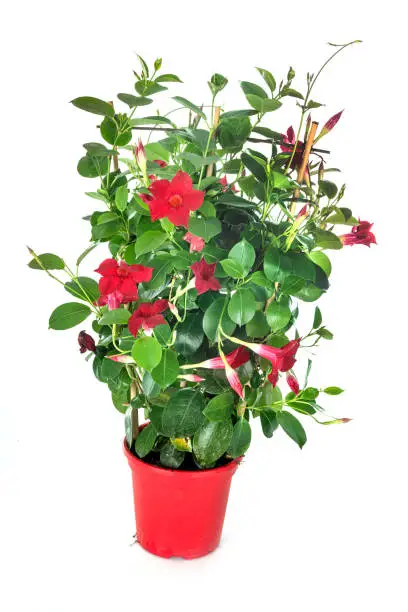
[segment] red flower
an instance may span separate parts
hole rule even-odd
[[[339,236],[340,239],[344,245],[350,245],[361,244],[370,247],[371,244],[376,244],[376,238],[374,234],[370,231],[373,225],[367,221],[360,221],[358,225],[353,227],[351,233],[346,234]]]
[[[285,143],[280,145],[282,152],[288,153],[292,153],[296,140],[296,136],[294,130],[292,126],[290,126],[287,131],[286,135],[282,133],[283,143]],[[296,151],[293,157],[291,164],[291,168],[294,169],[298,168],[301,164],[303,155],[304,147],[304,143],[299,140],[296,147]],[[293,146],[284,146],[287,144]]]
[[[244,400],[243,388],[238,375],[234,369],[228,364],[225,367],[225,371],[227,379],[232,389]]]
[[[205,246],[205,241],[201,238],[196,236],[189,232],[188,232],[184,235],[183,239],[190,244],[190,253],[195,251],[198,252],[202,251]]]
[[[154,198],[148,203],[152,220],[154,221],[166,217],[175,225],[188,226],[190,211],[196,210],[202,205],[204,198],[204,192],[193,189],[193,185],[191,177],[186,173],[182,171],[178,171],[171,181],[164,179],[155,181],[150,185],[149,189]]]
[[[240,346],[230,353],[225,355],[225,359],[231,367],[235,369],[249,361],[250,357],[249,351],[242,346]],[[195,365],[194,367],[213,369],[225,369],[225,364],[221,357],[214,357]]]
[[[298,395],[300,389],[298,381],[296,377],[293,373],[288,372],[286,376],[286,379],[289,386],[292,392],[296,395]]]
[[[279,371],[285,372],[291,369],[296,362],[295,355],[299,347],[301,339],[299,338],[289,342],[284,346],[280,348],[273,347],[268,345],[251,343],[247,345],[250,349],[262,357],[270,361],[272,365],[272,371],[267,378],[273,384],[271,385],[276,386],[278,379]]]
[[[218,291],[221,286],[218,280],[214,276],[215,269],[216,267],[216,263],[208,264],[203,257],[199,262],[194,263],[191,268],[195,276],[195,286],[197,290],[199,295],[206,292],[210,290],[214,291]]]
[[[78,336],[78,341],[80,348],[80,353],[84,353],[87,351],[95,352],[96,351],[96,347],[94,339],[88,334],[84,331],[81,331]]]
[[[128,322],[129,331],[136,337],[138,332],[141,327],[145,330],[151,329],[158,325],[165,323],[165,319],[161,313],[168,308],[168,301],[164,299],[160,299],[153,303],[141,303],[131,316]]]
[[[220,180],[219,178],[219,182],[223,187],[222,191],[225,192],[227,191],[229,187],[230,187],[233,192],[237,192],[239,190],[234,186],[236,185],[229,186],[226,175],[224,175]]]
[[[99,305],[103,305],[108,304],[109,309],[113,309],[118,308],[120,304],[130,302],[138,299],[137,282],[147,282],[151,279],[153,268],[143,266],[137,264],[129,265],[122,261],[119,264],[115,259],[111,258],[103,261],[95,271],[103,276],[99,281],[99,288],[101,295],[98,301]]]
[[[161,160],[153,160],[158,166],[162,168],[167,166],[168,165],[165,161]]]

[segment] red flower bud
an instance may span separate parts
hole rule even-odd
[[[96,347],[94,339],[88,334],[84,331],[81,331],[78,336],[78,341],[80,348],[80,353],[84,353],[87,351],[95,352],[96,351]]]

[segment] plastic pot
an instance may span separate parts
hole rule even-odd
[[[131,453],[125,439],[124,450],[132,472],[132,476],[137,540],[144,549],[156,555],[167,558],[176,557],[191,559],[203,556],[213,551],[220,542],[232,476],[237,469],[240,459],[236,459],[221,467],[194,471],[168,469],[154,466],[141,460]]]

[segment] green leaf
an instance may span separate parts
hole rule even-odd
[[[263,287],[271,291],[273,291],[273,285],[262,271],[257,271],[252,274],[252,275],[250,279],[252,283],[256,284],[258,286]]]
[[[275,411],[271,409],[265,409],[260,412],[260,417],[262,430],[264,434],[267,438],[271,438],[276,429],[277,429],[278,425],[277,415]]]
[[[162,346],[166,346],[168,343],[170,339],[172,331],[168,323],[166,322],[162,324],[155,326],[154,331],[154,335],[158,341],[159,341]]]
[[[158,341],[153,336],[149,337],[142,337],[136,340],[132,348],[132,356],[139,366],[151,372],[160,362],[162,355],[162,348]]]
[[[269,324],[273,332],[276,332],[284,328],[289,322],[291,318],[291,312],[287,300],[281,300],[280,302],[274,301],[270,303],[267,309],[266,313],[266,317]]]
[[[44,253],[31,260],[28,265],[32,269],[60,270],[62,270],[65,268],[65,264],[63,260],[59,256],[52,254],[48,253]]]
[[[203,411],[208,420],[215,422],[223,421],[227,419],[230,419],[233,406],[234,406],[234,394],[230,391],[228,391],[216,396],[210,400]]]
[[[265,81],[269,88],[272,94],[276,88],[276,83],[275,79],[271,73],[267,70],[258,67],[256,68]]]
[[[232,437],[230,446],[228,450],[228,454],[234,458],[239,457],[245,454],[249,447],[251,442],[251,428],[249,423],[247,419],[241,417],[234,425]]]
[[[336,386],[329,386],[331,387],[327,387],[323,390],[324,392],[325,393],[329,395],[338,395],[344,392],[344,390]]]
[[[336,185],[333,182],[325,180],[321,180],[320,182],[319,180],[319,191],[325,195],[330,199],[334,198],[336,196],[338,189]]]
[[[192,217],[189,221],[189,231],[195,235],[202,238],[207,242],[212,238],[220,233],[222,229],[221,223],[218,219],[214,217],[206,218],[198,218]]]
[[[327,230],[322,230],[318,229],[314,231],[315,241],[317,246],[323,249],[340,249],[344,247],[341,241],[338,236],[331,232]]]
[[[100,294],[98,284],[94,279],[86,277],[77,277],[65,283],[64,288],[72,295],[77,298],[87,301],[95,302],[99,297]]]
[[[259,112],[263,114],[269,112],[276,110],[281,107],[282,103],[275,99],[265,99],[257,95],[249,94],[246,96],[250,105]]]
[[[177,329],[177,334],[174,346],[175,346],[176,351],[186,357],[196,352],[202,344],[204,338],[204,334],[202,326],[202,317],[201,313],[194,312],[187,315],[185,321],[180,324]]]
[[[290,189],[292,185],[292,183],[287,176],[279,172],[273,171],[272,170],[271,174],[273,181],[273,185],[274,189],[281,189],[283,190]]]
[[[313,325],[313,329],[315,329],[319,328],[322,322],[322,315],[320,310],[319,307],[316,306],[314,314]]]
[[[94,114],[111,117],[115,115],[113,106],[107,102],[93,97],[86,96],[84,97],[79,97],[71,101],[72,104],[78,108]]]
[[[249,94],[250,95],[254,95],[263,99],[267,99],[268,98],[268,94],[267,93],[263,88],[256,84],[250,82],[244,81],[242,81],[240,85],[247,98]]]
[[[233,431],[233,427],[230,420],[221,421],[217,422],[206,420],[194,435],[193,442],[193,452],[198,464],[202,467],[207,467],[211,466],[226,452],[230,445]]]
[[[228,82],[228,79],[222,75],[217,73],[213,74],[208,84],[212,93],[213,97],[215,97],[220,91],[224,89]]]
[[[226,259],[219,261],[222,267],[226,274],[232,278],[237,279],[244,278],[246,274],[244,269],[241,264],[234,259]]]
[[[286,96],[293,97],[299,99],[304,99],[304,97],[301,93],[296,90],[291,88],[286,87],[284,88],[283,89],[281,94],[282,96]]]
[[[133,417],[132,419],[133,411],[133,407],[129,406],[126,411],[124,416],[125,432],[126,441],[129,448],[130,449],[133,443]]]
[[[83,145],[86,150],[88,154],[94,157],[109,157],[117,154],[116,151],[107,149],[104,144],[98,143],[87,143]],[[101,194],[96,194],[99,195]]]
[[[165,243],[167,239],[167,235],[161,231],[152,230],[144,233],[137,239],[135,245],[134,250],[136,258],[138,258],[145,253],[149,253],[156,250]]]
[[[175,127],[172,121],[166,117],[161,116],[157,115],[158,116],[149,116],[142,118],[136,118],[131,119],[130,124],[133,128],[139,125],[155,125],[166,124]]]
[[[323,270],[328,278],[331,273],[331,269],[332,269],[330,260],[326,254],[320,251],[313,251],[308,254],[309,258],[318,266],[323,269]]]
[[[179,373],[179,365],[176,353],[170,349],[165,349],[163,351],[160,363],[151,371],[151,375],[154,381],[159,384],[163,389],[175,382]]]
[[[251,133],[252,126],[248,116],[227,116],[224,114],[221,118],[217,131],[217,139],[223,150],[227,152],[238,152],[246,142]]]
[[[120,100],[126,104],[131,108],[134,108],[139,106],[143,106],[151,104],[154,101],[150,98],[142,96],[135,96],[131,94],[119,93],[117,96],[119,100]]]
[[[77,170],[79,174],[83,177],[88,178],[94,178],[107,174],[108,170],[108,165],[109,163],[107,158],[94,157],[87,155],[80,159],[77,166]]]
[[[203,320],[203,326],[204,332],[209,339],[214,342],[217,338],[218,328],[222,314],[223,312],[222,321],[222,325],[223,329],[228,335],[232,334],[235,328],[235,323],[230,318],[227,312],[224,308],[227,298],[220,297],[209,306],[205,312]]]
[[[86,319],[91,314],[91,310],[87,305],[75,302],[71,302],[58,306],[52,313],[49,320],[49,328],[57,330],[63,330],[71,328],[77,325]]]
[[[267,278],[272,281],[282,283],[286,276],[292,274],[292,262],[288,256],[281,253],[279,249],[272,247],[266,251],[264,262],[264,270]]]
[[[206,115],[204,113],[199,107],[188,100],[184,98],[179,96],[174,96],[173,99],[199,116],[204,119],[206,119]]]
[[[185,455],[183,451],[177,450],[171,442],[167,442],[160,450],[160,464],[168,468],[175,469],[180,467],[184,460]]]
[[[259,338],[263,337],[270,333],[270,327],[268,323],[264,313],[259,310],[255,312],[254,316],[251,321],[247,323],[246,328],[246,332],[249,337]]]
[[[123,212],[126,209],[128,201],[128,190],[127,185],[123,185],[119,186],[115,193],[115,204],[119,211]]]
[[[328,330],[324,327],[322,327],[315,332],[321,337],[328,340],[332,340],[333,338],[333,333]]]
[[[240,326],[244,325],[253,319],[256,309],[256,301],[254,296],[250,289],[246,288],[242,288],[237,290],[231,298],[228,307],[228,313],[231,319]]]
[[[78,258],[76,262],[76,266],[79,266],[86,257],[98,244],[96,243],[94,243],[86,249],[81,254]]]
[[[154,446],[157,438],[157,433],[152,423],[150,423],[146,426],[142,428],[136,439],[135,444],[135,451],[137,455],[141,458],[145,457],[150,453]]]
[[[204,399],[201,393],[192,389],[183,389],[174,393],[164,408],[162,418],[162,432],[165,436],[177,438],[180,437],[192,436],[197,430],[203,422],[204,418],[202,411],[204,407]]]
[[[254,264],[256,256],[255,250],[251,244],[247,240],[243,239],[238,243],[230,250],[228,255],[228,259],[232,259],[238,262],[242,267],[247,274]]]
[[[280,426],[282,427],[289,437],[291,437],[298,445],[301,449],[307,441],[306,433],[302,425],[297,418],[290,413],[286,411],[278,411],[277,414],[277,419]]]
[[[123,146],[127,145],[132,139],[132,130],[128,129],[120,131],[118,129],[117,122],[111,117],[105,117],[101,124],[100,130],[101,134],[105,141],[112,145]]]
[[[116,308],[118,309],[108,310],[104,313],[99,321],[100,326],[101,325],[123,324],[127,324],[127,323],[131,315],[130,311],[123,308]]]
[[[241,156],[242,161],[246,168],[248,168],[253,175],[260,181],[265,184],[267,177],[266,172],[264,166],[259,163],[253,156],[247,154],[247,153],[243,152]]]
[[[183,82],[178,76],[174,74],[166,73],[156,77],[156,82],[177,82],[181,83]]]

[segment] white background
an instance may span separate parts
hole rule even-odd
[[[405,611],[407,558],[406,441],[408,428],[405,373],[406,315],[401,293],[406,287],[406,110],[405,23],[398,3],[352,2],[178,2],[80,1],[15,1],[2,10],[1,193],[1,342],[0,487],[0,608],[6,612],[98,612],[124,609],[209,610],[247,610],[260,606],[282,612]],[[271,441],[263,437],[256,422],[252,446],[234,479],[222,544],[216,553],[197,561],[161,560],[131,545],[134,529],[130,474],[121,449],[124,421],[111,405],[107,388],[96,381],[76,344],[77,329],[59,333],[47,330],[49,313],[68,296],[40,272],[28,270],[25,243],[40,251],[56,252],[72,263],[88,242],[88,225],[80,220],[95,204],[82,193],[94,186],[75,171],[82,143],[97,140],[96,118],[73,108],[67,101],[84,94],[112,100],[117,92],[131,92],[137,51],[151,62],[162,55],[165,72],[177,72],[185,83],[171,87],[168,95],[182,95],[198,103],[208,99],[206,80],[217,70],[231,80],[220,100],[231,110],[246,104],[237,81],[257,79],[256,64],[271,70],[280,79],[292,64],[299,74],[295,86],[300,90],[306,70],[315,71],[330,52],[327,41],[343,43],[358,38],[365,43],[346,50],[322,77],[313,98],[328,104],[313,114],[320,123],[342,108],[347,109],[336,129],[321,143],[332,150],[331,163],[342,168],[348,187],[344,202],[358,215],[373,222],[379,246],[346,248],[335,256],[331,292],[320,301],[324,319],[336,338],[321,345],[309,380],[315,386],[340,385],[348,392],[325,403],[330,413],[354,418],[350,425],[324,428],[307,421],[308,442],[302,452],[280,430]],[[270,116],[269,126],[283,132],[299,115],[294,103]],[[88,275],[105,254],[102,248],[82,269]]]

